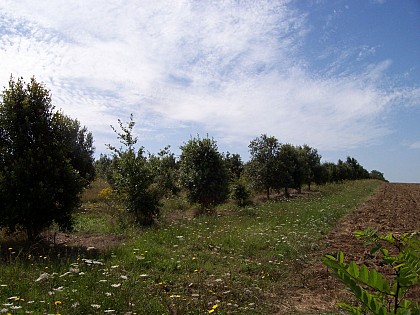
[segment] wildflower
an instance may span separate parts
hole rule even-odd
[[[65,274],[60,275],[60,277],[64,277],[72,273],[69,271],[67,272],[63,273]]]
[[[11,306],[10,308],[14,310],[20,309],[23,307],[21,306]]]
[[[127,280],[129,278],[127,276],[123,275],[121,275],[120,278],[124,280]]]
[[[214,304],[216,305],[213,305],[211,309],[209,310],[208,311],[209,314],[213,313],[217,309],[219,305],[218,304]]]
[[[98,304],[91,304],[91,307],[98,309],[102,306]]]
[[[37,282],[46,280],[51,276],[47,273],[43,273],[34,281]]]
[[[117,288],[121,286],[121,283],[117,283],[119,284],[111,284],[111,287]]]

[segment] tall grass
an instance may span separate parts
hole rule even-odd
[[[109,228],[109,223],[114,219],[112,211],[104,205],[86,209],[78,214],[79,232],[119,233],[127,236],[125,242],[113,250],[96,254],[85,251],[77,255],[49,254],[35,256],[25,253],[18,254],[14,248],[3,250],[0,274],[0,313],[23,314],[30,312],[37,314],[102,314],[106,313],[129,314],[269,314],[276,312],[276,304],[280,300],[278,288],[295,269],[297,263],[305,261],[307,255],[318,247],[320,241],[343,215],[353,210],[374,192],[381,183],[377,181],[368,180],[318,187],[318,192],[286,201],[271,201],[260,205],[242,209],[228,203],[218,208],[218,215],[197,217],[188,216],[188,208],[183,200],[172,200],[168,201],[160,224],[153,228],[127,231],[123,228]],[[168,205],[176,207],[179,215],[172,217]]]

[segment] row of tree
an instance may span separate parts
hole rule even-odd
[[[99,174],[105,178],[123,199],[127,209],[132,212],[140,223],[146,225],[151,224],[159,212],[159,200],[164,196],[177,194],[184,190],[190,202],[198,204],[202,212],[212,211],[216,205],[222,203],[231,195],[242,206],[252,191],[257,192],[264,191],[269,199],[271,191],[284,189],[285,197],[289,196],[290,189],[295,189],[299,194],[304,184],[310,189],[312,183],[320,185],[330,182],[374,178],[384,180],[382,172],[374,171],[370,173],[353,158],[347,157],[346,161],[340,160],[336,163],[321,163],[321,157],[316,149],[307,145],[297,146],[282,144],[274,137],[263,135],[251,141],[249,147],[251,158],[249,162],[244,163],[239,154],[219,153],[216,142],[210,138],[192,138],[180,147],[181,155],[177,159],[168,146],[156,155],[146,153],[143,147],[135,151],[137,138],[133,136],[133,128],[135,124],[132,115],[130,121],[125,125],[119,120],[120,132],[113,128],[122,145],[119,149],[109,145],[112,155],[102,155],[96,162],[96,168]]]
[[[72,212],[80,205],[80,194],[96,174],[105,177],[129,212],[133,213],[137,221],[143,225],[150,225],[159,214],[160,198],[184,191],[190,202],[198,204],[202,211],[211,211],[216,205],[225,201],[231,193],[240,205],[244,204],[251,191],[264,191],[269,199],[270,191],[283,189],[287,197],[291,188],[301,191],[303,185],[320,184],[373,177],[384,180],[383,174],[377,171],[368,172],[353,158],[348,157],[346,161],[339,160],[337,164],[322,162],[317,150],[306,145],[296,146],[281,143],[274,137],[263,135],[251,141],[249,147],[251,159],[245,164],[238,154],[220,153],[215,141],[210,138],[192,138],[181,146],[181,155],[177,158],[167,146],[157,154],[147,153],[143,147],[137,148],[137,138],[132,134],[135,123],[132,116],[126,125],[119,120],[119,129],[112,127],[121,143],[120,147],[108,145],[111,154],[102,156],[94,163],[93,136],[78,122],[55,110],[51,103],[51,95],[44,85],[37,83],[34,78],[27,84],[21,79],[15,80],[11,78],[7,89],[3,92],[0,107],[0,226],[13,230],[25,229],[29,238],[34,238],[45,228],[56,222],[61,229],[69,229],[72,225]]]

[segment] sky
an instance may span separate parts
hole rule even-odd
[[[179,147],[193,137],[213,137],[220,151],[240,154],[244,161],[249,160],[249,142],[263,134],[276,137],[280,143],[306,144],[317,149],[326,163],[352,156],[368,170],[379,170],[391,182],[420,182],[420,0],[339,0],[253,1],[125,0],[53,0],[1,0],[0,5],[0,86],[6,89],[11,76],[29,81],[33,76],[51,91],[53,105],[65,114],[77,119],[93,133],[97,155],[110,153],[105,144],[119,145],[111,126],[118,127],[118,119],[126,123],[133,113],[140,145],[153,154],[170,144],[173,153],[180,154]]]

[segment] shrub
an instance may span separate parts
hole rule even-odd
[[[216,143],[213,139],[205,138],[206,139],[194,138],[181,147],[182,152],[180,160],[180,178],[182,186],[187,189],[187,195],[190,202],[196,203],[200,204],[202,211],[210,210],[214,210],[214,206],[223,202],[228,198],[228,190],[229,176],[222,156],[218,151]]]
[[[124,147],[118,148],[108,145],[109,149],[113,151],[114,157],[114,166],[112,172],[113,181],[118,194],[122,199],[127,210],[134,215],[138,223],[145,226],[153,224],[154,220],[159,214],[160,209],[159,196],[159,192],[157,188],[154,184],[153,173],[144,154],[144,148],[140,147],[136,152],[134,147],[137,142],[137,138],[133,136],[133,130],[135,123],[131,114],[127,128],[119,119],[118,121],[122,132],[120,133],[113,128]]]
[[[30,241],[36,238],[43,229],[56,222],[61,229],[72,229],[72,212],[80,204],[80,195],[82,191],[94,177],[93,156],[93,141],[92,136],[85,128],[81,128],[79,122],[55,111],[52,105],[50,92],[33,78],[27,85],[21,78],[15,81],[12,77],[9,82],[9,88],[4,90],[0,104],[0,227],[5,227],[11,230],[25,230]]]
[[[245,184],[240,181],[236,181],[231,187],[231,195],[238,205],[238,206],[242,207],[248,204],[249,203],[250,193]]]
[[[322,261],[333,271],[334,275],[342,281],[361,303],[361,306],[353,306],[343,303],[337,304],[353,314],[376,314],[380,315],[397,314],[420,314],[420,308],[418,303],[406,298],[406,294],[414,287],[420,285],[420,242],[419,233],[404,234],[400,235],[396,234],[378,235],[376,230],[372,229],[366,229],[368,230],[355,232],[356,237],[366,240],[366,244],[373,244],[375,245],[369,253],[374,254],[379,251],[382,256],[382,261],[381,265],[388,266],[393,272],[393,278],[390,280],[383,274],[374,269],[369,270],[367,266],[363,263],[359,268],[354,261],[347,263],[344,260],[344,254],[340,251],[336,257],[327,254]],[[391,250],[385,247],[384,244],[392,246]]]

